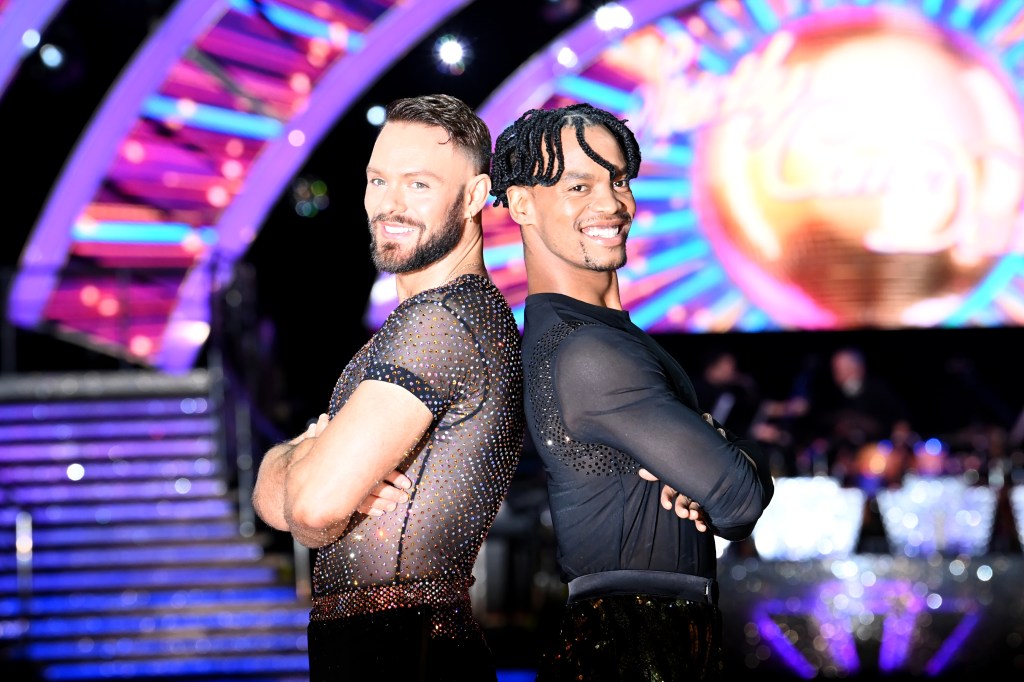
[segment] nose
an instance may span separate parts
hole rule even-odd
[[[629,208],[628,207],[624,193],[615,191],[611,184],[600,183],[594,190],[591,206],[597,212],[610,214],[619,213]]]

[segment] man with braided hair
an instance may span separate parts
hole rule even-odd
[[[693,385],[684,370],[653,338],[632,323],[620,300],[617,272],[627,261],[626,242],[636,207],[629,183],[640,172],[640,146],[623,120],[585,103],[556,109],[528,111],[499,135],[491,165],[492,193],[521,228],[528,282],[523,343],[524,405],[529,432],[546,469],[559,568],[569,591],[559,639],[541,658],[538,681],[584,680],[588,682],[715,679],[722,674],[722,622],[717,605],[715,534],[732,541],[748,537],[774,492],[767,460],[754,442],[739,439],[699,409]]]

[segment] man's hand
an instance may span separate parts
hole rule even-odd
[[[315,422],[311,422],[305,431],[289,441],[290,444],[295,445],[309,438],[319,436],[327,426],[329,419],[328,414],[322,413]]]
[[[359,505],[357,512],[376,517],[395,510],[398,504],[407,502],[409,498],[408,492],[412,487],[412,481],[400,471],[396,470],[386,476],[384,480],[375,486]],[[305,431],[288,442],[295,447],[304,441],[320,436],[330,419],[327,414],[320,414],[316,422],[311,422]],[[294,460],[300,459],[308,452],[309,448],[296,448]]]
[[[666,484],[662,489],[660,501],[663,508],[667,510],[674,510],[679,518],[693,521],[697,530],[701,532],[707,532],[707,520],[699,503],[680,493]],[[658,481],[656,477],[645,469],[641,468],[638,473],[643,480]]]
[[[386,476],[384,480],[371,490],[357,508],[358,512],[371,516],[378,517],[395,510],[398,504],[408,502],[409,498],[409,491],[412,487],[412,481],[399,471],[395,470]]]

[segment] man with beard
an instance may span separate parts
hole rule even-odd
[[[272,527],[290,532],[301,544],[318,549],[313,574],[313,601],[308,631],[311,680],[370,679],[397,666],[406,680],[496,680],[490,650],[472,613],[469,594],[474,563],[517,467],[524,436],[519,328],[503,295],[488,278],[483,263],[481,210],[489,196],[490,134],[485,124],[462,101],[442,94],[399,100],[390,104],[367,166],[364,203],[371,233],[373,261],[380,270],[395,274],[399,303],[382,326],[348,364],[335,385],[327,413],[296,438],[269,449],[261,463],[252,501],[261,518]]]
[[[637,207],[629,185],[640,169],[640,148],[632,132],[612,114],[583,103],[555,109],[528,111],[498,136],[492,166],[493,194],[521,229],[528,283],[523,350],[526,419],[530,435],[545,466],[559,569],[569,589],[559,637],[541,661],[538,681],[614,682],[715,679],[722,674],[722,624],[717,602],[715,534],[733,541],[748,537],[774,492],[767,461],[753,442],[740,440],[699,408],[694,387],[684,370],[654,339],[631,322],[620,300],[617,272],[626,262],[626,240]]]

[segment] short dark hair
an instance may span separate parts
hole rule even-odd
[[[554,109],[533,109],[526,112],[498,136],[491,165],[492,194],[496,199],[493,205],[508,207],[507,189],[511,186],[551,186],[558,182],[564,169],[564,161],[560,130],[572,126],[576,131],[576,138],[580,146],[589,157],[613,174],[618,170],[609,162],[596,153],[585,140],[584,131],[586,127],[603,126],[615,137],[626,160],[625,174],[631,179],[638,176],[641,159],[640,148],[635,136],[625,123],[610,113],[586,103],[578,103]]]
[[[466,153],[474,161],[477,173],[488,173],[491,153],[491,137],[489,129],[482,119],[462,100],[446,94],[433,94],[399,99],[391,102],[386,108],[386,122],[406,122],[440,127],[448,133],[450,141]]]

